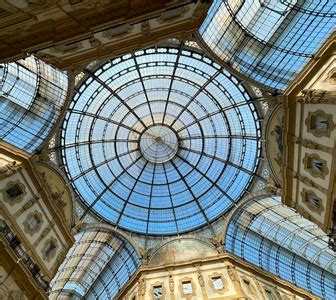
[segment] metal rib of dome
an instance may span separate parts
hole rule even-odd
[[[162,234],[175,234],[192,230],[208,224],[231,208],[248,188],[257,169],[260,152],[260,127],[258,116],[249,94],[241,83],[233,76],[207,57],[185,49],[165,48],[150,48],[120,57],[104,64],[93,72],[86,70],[86,79],[78,89],[65,117],[61,137],[61,154],[67,175],[76,191],[87,206],[86,212],[92,210],[109,222],[122,228],[139,233],[155,235]]]

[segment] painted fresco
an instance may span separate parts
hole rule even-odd
[[[160,265],[171,264],[188,261],[196,259],[202,259],[202,258],[214,256],[218,254],[214,249],[202,242],[190,239],[184,239],[180,240],[176,240],[165,245],[158,250],[153,256],[150,260],[150,265]]]
[[[283,137],[284,117],[283,106],[279,105],[273,112],[269,118],[266,129],[266,154],[271,168],[279,184],[283,185],[283,168],[284,150]]]

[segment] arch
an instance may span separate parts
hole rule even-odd
[[[250,199],[241,204],[232,214],[229,219],[225,234],[225,245],[226,251],[230,252],[257,266],[314,294],[327,299],[333,299],[336,268],[333,252],[328,247],[328,239],[326,234],[313,223],[299,215],[292,209],[282,204],[280,197],[270,196]]]
[[[69,91],[68,77],[66,73],[55,68],[32,56],[11,63],[0,64],[0,129],[0,139],[30,154],[37,150],[50,134],[59,117]]]
[[[56,299],[60,294],[76,295],[88,299],[112,299],[136,271],[140,265],[140,261],[139,256],[136,250],[128,240],[122,235],[115,231],[110,229],[105,226],[95,225],[84,229],[75,235],[76,241],[68,253],[65,259],[51,283],[51,289],[50,299]]]

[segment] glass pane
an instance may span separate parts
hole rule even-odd
[[[185,295],[192,294],[193,290],[192,292],[192,287],[191,282],[183,282],[183,292]]]
[[[221,277],[216,277],[212,278],[212,279],[215,290],[222,290],[224,287],[224,285]]]
[[[89,208],[107,221],[122,228],[143,234],[160,235],[182,233],[204,226],[224,214],[238,202],[250,185],[259,162],[260,150],[260,124],[256,109],[246,88],[236,77],[224,70],[210,58],[185,49],[166,48],[146,49],[103,64],[86,76],[86,80],[78,87],[62,126],[61,139],[62,146],[61,155],[66,172],[76,192]]]

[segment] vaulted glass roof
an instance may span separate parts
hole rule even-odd
[[[262,199],[255,199],[245,204],[236,211],[229,224],[226,234],[226,241],[225,246],[227,251],[231,252],[247,261],[264,269],[308,291],[325,299],[335,299],[336,265],[334,252],[328,246],[328,237],[317,225],[306,219],[301,216],[292,209],[282,204],[280,197],[266,197]]]
[[[94,70],[85,70],[86,76],[76,93],[65,117],[61,134],[61,155],[66,173],[77,193],[87,207],[82,219],[90,209],[109,222],[122,228],[140,233],[154,235],[186,232],[208,224],[235,205],[248,188],[256,173],[260,151],[260,126],[256,109],[249,93],[240,81],[206,56],[181,48],[152,48],[131,53],[105,63]]]
[[[211,7],[205,20],[199,30],[200,37],[209,51],[233,69],[248,78],[265,86],[280,90],[284,90],[310,59],[312,59],[325,40],[334,32],[336,23],[336,6],[334,0],[258,0],[215,0]]]
[[[75,235],[76,241],[67,254],[56,275],[51,282],[51,291],[49,299],[113,299],[126,282],[136,271],[140,264],[140,260],[133,246],[124,238],[113,231],[102,228],[88,228]]]
[[[66,99],[68,88],[68,79],[67,74],[41,61],[31,56],[14,62],[0,64],[0,140],[3,140],[29,153],[35,151],[45,140],[51,131],[61,113],[62,108]]]

